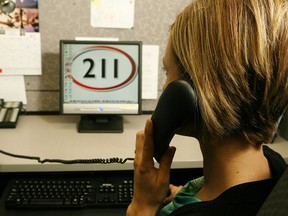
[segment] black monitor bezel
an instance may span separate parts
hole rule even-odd
[[[94,41],[86,40],[60,40],[60,90],[59,88],[60,94],[60,112],[61,114],[74,115],[72,114],[79,115],[95,115],[96,113],[95,114],[75,113],[66,113],[63,107],[64,103],[63,82],[63,71],[64,67],[63,62],[63,51],[64,44],[85,44],[106,45],[125,45],[130,44],[139,46],[139,51],[138,56],[139,54],[138,75],[138,104],[139,104],[137,113],[115,113],[115,115],[140,115],[142,112],[142,41],[98,41],[92,40]],[[110,115],[106,113],[103,114],[99,113],[98,113],[96,114],[99,115]]]

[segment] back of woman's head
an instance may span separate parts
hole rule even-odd
[[[171,42],[178,63],[186,70],[182,73],[188,73],[196,91],[202,119],[209,136],[220,139],[224,137],[236,134],[244,135],[248,140],[255,144],[269,142],[277,127],[277,121],[286,109],[288,102],[288,6],[285,0],[198,0],[192,2],[183,12],[179,14],[175,22],[171,27]]]

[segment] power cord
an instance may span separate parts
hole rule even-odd
[[[33,160],[37,160],[38,162],[42,164],[45,163],[53,163],[72,164],[109,164],[116,163],[123,164],[127,162],[128,161],[132,161],[135,159],[133,158],[128,158],[124,159],[116,157],[105,159],[97,158],[99,159],[76,159],[72,160],[54,159],[45,159],[41,160],[41,158],[36,156],[33,156],[19,155],[0,150],[0,154],[1,153],[5,155],[17,158]]]

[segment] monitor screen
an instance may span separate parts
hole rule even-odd
[[[123,131],[122,118],[122,114],[141,114],[141,59],[142,43],[138,41],[90,41],[68,40],[60,40],[60,109],[62,114],[81,114],[81,119],[78,128],[78,132],[119,132]],[[122,127],[119,129],[112,127]]]

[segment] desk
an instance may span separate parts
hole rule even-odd
[[[124,159],[134,157],[134,153],[135,137],[136,133],[144,128],[145,122],[151,115],[138,115],[124,116],[124,133],[77,133],[77,124],[79,120],[79,116],[69,115],[21,115],[16,129],[0,129],[0,135],[1,139],[0,146],[1,150],[16,154],[32,156],[38,156],[42,159],[63,159],[67,160],[76,159],[106,158],[117,157]],[[113,170],[133,170],[133,162],[129,161],[124,164],[73,164],[69,165],[56,163],[46,163],[42,164],[32,160],[15,158],[0,154],[0,172],[27,172],[60,171],[90,171]],[[170,145],[174,145],[177,149],[172,166],[173,169],[182,168],[201,168],[203,161],[198,141],[192,137],[176,136],[175,135]],[[270,147],[280,153],[288,163],[288,141],[278,137],[273,144],[269,144]]]
[[[38,156],[42,159],[63,159],[67,160],[76,159],[109,158],[113,157],[126,158],[133,158],[136,133],[144,128],[145,122],[150,115],[136,115],[123,116],[124,126],[124,133],[77,133],[77,124],[79,120],[79,116],[68,115],[22,115],[19,119],[16,129],[0,129],[0,135],[1,139],[0,146],[1,150],[15,154],[31,156]],[[133,170],[133,161],[129,161],[124,164],[74,164],[70,165],[55,163],[46,163],[42,164],[32,160],[15,158],[0,154],[0,172],[20,172],[63,171],[79,171],[112,170]],[[181,168],[202,167],[202,157],[198,143],[196,139],[188,137],[175,136],[172,144],[178,148],[172,168]]]

